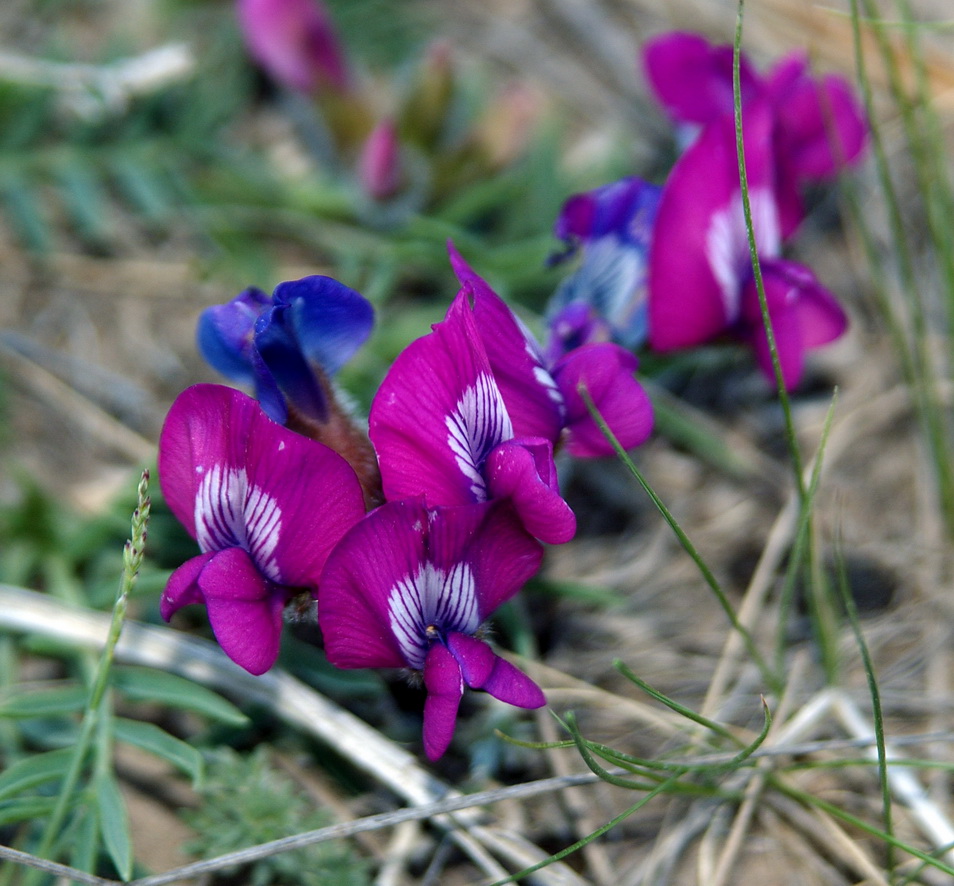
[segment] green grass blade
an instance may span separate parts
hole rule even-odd
[[[741,747],[742,743],[730,730],[720,724],[688,708],[655,689],[649,684],[637,676],[625,663],[617,659],[612,663],[618,672],[652,697],[680,715],[731,741]]]
[[[653,502],[699,570],[702,576],[714,594],[732,626],[740,635],[748,653],[760,672],[768,687],[776,692],[781,688],[778,680],[759,651],[750,632],[740,623],[728,598],[710,569],[692,543],[688,536],[636,466],[606,423],[585,387],[581,385],[579,392],[585,403],[590,414],[597,423],[605,437],[610,442],[620,459]]]
[[[848,581],[845,567],[840,548],[836,547],[838,589],[861,656],[871,700],[877,753],[879,778],[881,789],[883,827],[887,834],[893,835],[892,803],[888,775],[883,711],[881,701],[881,695],[869,649],[860,625],[860,619]],[[886,863],[889,879],[893,878],[895,868],[894,847],[889,842],[886,848],[887,852]]]
[[[796,434],[789,396],[784,381],[773,327],[769,311],[755,237],[744,151],[740,69],[741,65],[741,45],[744,5],[744,0],[739,0],[737,7],[737,19],[733,50],[733,97],[738,165],[744,217],[750,256],[759,302],[762,321],[766,334],[781,407],[783,411],[788,448],[793,467],[795,483],[800,495],[805,497],[801,453]]]
[[[494,882],[491,886],[504,886],[508,883],[514,882],[529,876],[535,872],[572,854],[604,834],[608,832],[647,804],[657,796],[671,790],[682,776],[682,774],[675,774],[660,784],[631,806],[615,817],[580,840],[568,847],[552,855],[543,861],[522,870],[506,878]]]

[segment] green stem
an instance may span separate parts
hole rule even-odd
[[[639,470],[606,423],[585,386],[581,385],[578,390],[586,405],[589,412],[606,438],[611,444],[620,459],[653,502],[694,562],[715,596],[733,628],[739,633],[748,653],[758,668],[765,683],[774,692],[780,692],[783,683],[772,671],[759,651],[750,632],[740,622],[728,598],[710,569],[682,528]]]
[[[910,355],[910,383],[917,411],[936,475],[942,510],[948,532],[954,536],[954,466],[944,416],[944,408],[937,389],[937,376],[929,350],[930,337],[910,246],[907,238],[898,195],[890,174],[886,151],[875,113],[872,91],[862,46],[858,0],[851,0],[852,29],[857,72],[870,129],[872,146],[879,183],[887,212],[902,290],[907,294],[906,304],[910,315]],[[897,73],[897,62],[881,30],[876,27],[875,32],[896,100],[903,115],[907,104]],[[870,0],[866,0],[866,9],[872,10]]]
[[[747,177],[744,148],[740,73],[742,26],[745,0],[738,0],[736,29],[733,50],[733,98],[737,155],[742,201],[750,258],[759,301],[761,316],[766,335],[781,406],[784,416],[787,442],[792,461],[796,484],[800,497],[804,498],[805,492],[802,470],[802,458],[797,439],[790,401],[783,377],[773,326],[769,312],[755,236]]]
[[[878,763],[878,770],[882,796],[882,815],[885,833],[893,834],[892,807],[888,774],[883,712],[880,693],[869,649],[862,630],[858,613],[845,572],[845,567],[839,551],[838,566],[838,584],[844,606],[861,655],[872,704],[872,708]],[[893,877],[895,866],[894,845],[888,842],[886,864],[890,881]]]
[[[148,471],[144,471],[138,489],[138,505],[133,515],[131,538],[125,545],[123,557],[124,565],[107,639],[91,681],[90,695],[67,772],[61,785],[56,804],[45,826],[36,855],[47,859],[62,830],[66,815],[71,805],[90,750],[93,738],[98,729],[107,728],[101,721],[108,714],[110,706],[104,703],[116,647],[126,613],[128,597],[137,577],[142,563],[150,505],[148,496]],[[42,873],[32,868],[25,877],[25,886],[35,886]],[[96,758],[96,766],[103,766],[101,753]]]

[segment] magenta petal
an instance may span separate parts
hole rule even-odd
[[[499,656],[482,640],[460,634],[451,634],[448,638],[448,647],[460,666],[464,682],[473,689],[482,689],[501,701],[523,708],[537,708],[543,706],[546,702],[543,692],[527,675]]]
[[[771,312],[772,327],[785,388],[790,391],[796,387],[801,378],[804,369],[805,347],[798,321],[797,313],[792,307],[784,307]],[[760,369],[771,384],[775,385],[775,375],[767,338],[764,327],[754,327],[749,334],[750,340]]]
[[[544,364],[540,347],[506,304],[479,275],[474,272],[454,247],[452,243],[448,243],[451,264],[465,291],[473,296],[473,312],[477,330],[486,352],[490,367],[513,424],[514,433],[518,436],[541,436],[556,442],[562,428],[563,406],[561,396]]]
[[[649,275],[649,338],[652,348],[659,351],[695,346],[724,332],[738,317],[742,282],[751,272],[742,206],[734,126],[731,116],[712,122],[676,163],[663,189],[650,248]],[[759,254],[775,255],[779,246],[778,218],[773,196],[774,168],[771,147],[771,116],[767,105],[753,102],[744,114],[745,156]]]
[[[192,558],[175,570],[170,577],[163,592],[160,603],[160,614],[167,622],[177,610],[185,606],[204,602],[203,595],[198,583],[199,576],[209,561],[215,556],[215,552],[208,552]]]
[[[416,573],[427,559],[426,543],[429,519],[427,511],[420,502],[406,501],[386,504],[371,513],[348,532],[329,557],[321,581],[321,590],[318,596],[318,616],[329,662],[341,668],[377,667],[401,667],[406,665],[390,624],[389,597],[398,581]]]
[[[865,146],[868,128],[863,111],[849,83],[838,75],[827,75],[819,80],[812,78],[807,70],[807,58],[797,54],[780,61],[772,73],[770,88],[778,121],[777,148],[787,170],[798,179],[804,181],[824,181],[858,160]]]
[[[761,263],[764,286],[786,388],[791,390],[799,383],[804,366],[805,350],[828,343],[841,335],[847,327],[847,317],[831,293],[819,283],[810,269],[790,261],[774,260]],[[762,322],[756,287],[753,280],[747,285],[743,298],[744,323],[743,334],[752,341],[760,367],[770,380],[774,380],[771,358]]]
[[[763,268],[763,279],[768,307],[785,387],[790,390],[797,386],[803,371],[806,346],[799,318],[797,303],[799,296],[798,286],[769,261]],[[743,294],[745,319],[744,334],[749,340],[755,351],[757,362],[764,375],[774,384],[775,376],[767,337],[761,317],[756,286],[753,279],[747,285]],[[783,266],[790,263],[778,262]]]
[[[473,637],[460,634],[451,634],[448,638],[448,647],[459,665],[465,684],[474,689],[482,689],[501,701],[523,708],[538,708],[546,703],[545,696],[536,683],[514,666],[499,656],[484,642]]]
[[[295,89],[308,93],[320,87],[330,87],[341,92],[347,88],[349,77],[342,49],[326,8],[314,0],[239,0],[237,11],[242,32],[251,54],[273,78]]]
[[[781,305],[793,307],[797,314],[805,348],[813,348],[826,344],[840,337],[847,328],[847,316],[831,292],[819,283],[811,269],[794,262],[782,260],[762,261],[762,272],[770,311]],[[755,305],[748,301],[747,311],[750,317],[756,317]]]
[[[239,548],[229,548],[214,555],[202,571],[199,580],[208,612],[210,624],[218,642],[231,659],[250,672],[257,675],[263,673],[273,665],[278,655],[282,625],[282,611],[286,600],[281,588],[266,579],[258,570],[247,553]]]
[[[806,348],[815,348],[836,340],[846,331],[848,323],[847,316],[832,294],[821,285],[803,289],[796,308],[799,316],[799,323]]]
[[[259,411],[253,420],[245,454],[250,491],[245,506],[245,518],[251,551],[270,554],[276,565],[276,579],[284,585],[315,588],[327,557],[346,531],[364,516],[365,510],[360,484],[352,468],[342,457],[328,447],[280,427]],[[270,509],[270,502],[277,508],[277,519]]]
[[[248,436],[254,412],[259,410],[258,403],[237,391],[218,385],[196,385],[185,390],[177,398],[167,414],[159,440],[158,471],[163,494],[172,512],[192,536],[196,536],[195,514],[197,493],[200,482],[206,471],[217,465],[237,466],[244,463],[243,445]]]
[[[504,602],[516,594],[539,569],[543,554],[542,546],[527,532],[509,501],[493,501],[487,503],[456,507],[442,507],[431,512],[429,522],[428,555],[434,566],[446,573],[459,563],[466,563],[472,570],[478,603],[478,623],[486,618]]]
[[[698,34],[672,31],[647,42],[643,51],[643,60],[649,82],[657,98],[672,118],[678,121],[705,124],[723,114],[731,114],[733,105],[732,66],[732,47],[722,46],[714,47]],[[747,102],[758,94],[762,87],[757,75],[743,55],[740,72],[743,102]]]
[[[575,535],[576,521],[572,511],[560,495],[557,484],[551,443],[540,438],[525,440],[512,440],[497,447],[488,458],[486,471],[492,498],[509,500],[527,531],[544,542],[558,544],[568,541]]]
[[[482,688],[491,695],[501,701],[522,708],[533,709],[545,706],[546,700],[544,694],[538,685],[529,677],[513,665],[499,656],[495,656],[494,668]]]
[[[449,650],[437,642],[429,649],[424,669],[424,682],[427,694],[424,710],[423,739],[425,752],[429,759],[436,760],[446,751],[453,737],[457,714],[464,689],[464,683],[460,666]]]
[[[526,530],[509,502],[492,502],[487,511],[482,524],[469,541],[466,550],[466,558],[474,573],[478,599],[480,621],[484,620],[504,602],[514,596],[539,569],[543,555],[543,548]],[[432,540],[432,550],[437,551],[437,532]]]
[[[511,423],[476,329],[466,294],[461,292],[453,302],[444,321],[435,325],[432,333],[411,343],[395,360],[373,400],[369,420],[370,436],[378,456],[385,496],[390,500],[424,495],[429,505],[458,505],[487,500],[486,484],[480,472],[487,455],[497,444],[513,436]]]
[[[594,457],[613,454],[614,450],[591,415],[580,392],[581,387],[585,388],[599,412],[622,446],[627,450],[646,441],[653,427],[653,409],[648,396],[634,376],[638,361],[631,353],[614,344],[600,343],[585,346],[570,352],[556,366],[554,372],[567,404],[568,451],[575,457]]]
[[[196,385],[180,394],[167,415],[159,443],[159,477],[169,507],[206,552],[239,545],[247,549],[264,575],[281,584],[314,587],[329,551],[348,528],[364,514],[363,497],[355,473],[341,457],[323,445],[287,430],[269,419],[255,401],[236,390],[216,385]]]
[[[463,679],[466,685],[474,689],[481,689],[490,677],[497,657],[491,648],[484,642],[474,637],[457,632],[453,632],[447,636],[447,646],[459,665]]]
[[[779,220],[779,232],[782,242],[786,241],[793,236],[805,218],[806,212],[797,177],[786,165],[785,153],[777,152],[778,179],[775,190],[775,197]]]

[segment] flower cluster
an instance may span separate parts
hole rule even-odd
[[[571,198],[565,205],[554,231],[568,246],[556,261],[582,251],[582,262],[560,287],[551,303],[549,352],[586,341],[613,340],[632,348],[645,343],[655,351],[666,352],[729,336],[753,347],[760,368],[772,380],[774,372],[755,279],[744,217],[733,106],[732,47],[714,46],[695,34],[673,33],[656,38],[645,47],[643,58],[648,80],[660,103],[676,124],[683,151],[662,187],[632,177]],[[834,75],[815,80],[809,73],[804,55],[787,56],[766,76],[759,75],[743,55],[740,61],[743,148],[748,195],[767,305],[785,387],[794,389],[803,374],[805,352],[840,337],[848,320],[832,294],[819,283],[810,269],[783,258],[783,247],[805,218],[804,187],[825,182],[861,158],[866,140],[866,121],[848,83]]]
[[[334,280],[317,276],[279,285],[271,298],[253,288],[201,315],[199,348],[214,367],[254,387],[259,403],[234,389],[202,384],[183,392],[170,410],[160,438],[160,481],[173,512],[197,541],[201,553],[174,572],[160,602],[165,619],[187,604],[204,603],[216,638],[232,660],[256,675],[270,668],[278,654],[284,609],[314,599],[329,661],[342,668],[397,667],[419,674],[428,695],[424,709],[424,748],[430,758],[438,758],[450,744],[464,687],[479,689],[520,708],[540,707],[545,696],[532,680],[496,654],[484,638],[484,622],[539,569],[544,543],[566,543],[575,533],[575,517],[560,493],[554,455],[559,446],[582,458],[612,451],[586,405],[588,396],[624,447],[643,443],[653,426],[650,402],[633,375],[637,362],[631,353],[610,342],[590,343],[549,358],[509,308],[451,247],[460,290],[440,323],[396,357],[371,405],[367,437],[339,404],[330,378],[369,334],[374,314],[362,296]]]
[[[308,122],[322,137],[310,144],[319,166],[339,181],[349,173],[355,185],[355,210],[362,221],[380,227],[393,227],[467,186],[499,173],[522,154],[542,110],[541,99],[526,86],[512,85],[500,91],[487,108],[474,115],[473,95],[460,79],[448,43],[437,42],[405,66],[412,74],[392,90],[382,89],[380,79],[362,78],[336,31],[329,10],[318,0],[237,0],[238,23],[249,55],[276,84],[298,95],[295,113],[307,115],[307,99],[313,104],[316,117]]]

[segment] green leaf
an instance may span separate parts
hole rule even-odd
[[[57,177],[60,187],[59,191],[64,207],[72,219],[81,237],[88,243],[106,243],[112,238],[112,234],[106,199],[102,185],[90,167],[81,162],[78,156],[61,164],[57,171]]]
[[[69,863],[75,868],[85,871],[95,870],[96,860],[99,849],[99,835],[97,810],[90,805],[77,810],[75,818],[75,830],[66,838],[70,847]]]
[[[143,158],[134,158],[125,152],[113,156],[110,165],[110,170],[117,186],[127,201],[151,223],[157,224],[167,221],[171,212],[171,204],[175,198],[169,194],[170,185],[164,185],[160,170],[147,168]]]
[[[0,717],[20,719],[47,717],[81,711],[85,706],[89,694],[85,688],[78,686],[40,690],[27,688],[5,693],[0,700]]]
[[[26,790],[62,777],[70,763],[72,749],[68,748],[39,754],[21,760],[6,768],[0,776],[0,800],[4,800]]]
[[[195,785],[200,781],[203,769],[203,761],[200,752],[187,743],[171,735],[154,724],[125,718],[115,718],[113,725],[113,734],[115,739],[135,746],[166,760],[189,776]]]
[[[102,772],[97,776],[94,786],[100,829],[105,847],[118,873],[123,880],[129,880],[132,874],[133,854],[128,816],[118,783],[110,772]]]
[[[20,176],[8,169],[0,178],[0,202],[3,206],[25,247],[35,252],[45,253],[50,250],[52,236],[48,222],[45,218],[34,189]]]
[[[214,692],[190,680],[154,669],[129,667],[115,669],[113,676],[113,685],[130,699],[157,702],[173,707],[195,711],[215,720],[235,726],[245,726],[250,721],[237,707]]]
[[[24,797],[0,803],[0,826],[23,821],[29,821],[48,817],[57,801],[57,797]]]

